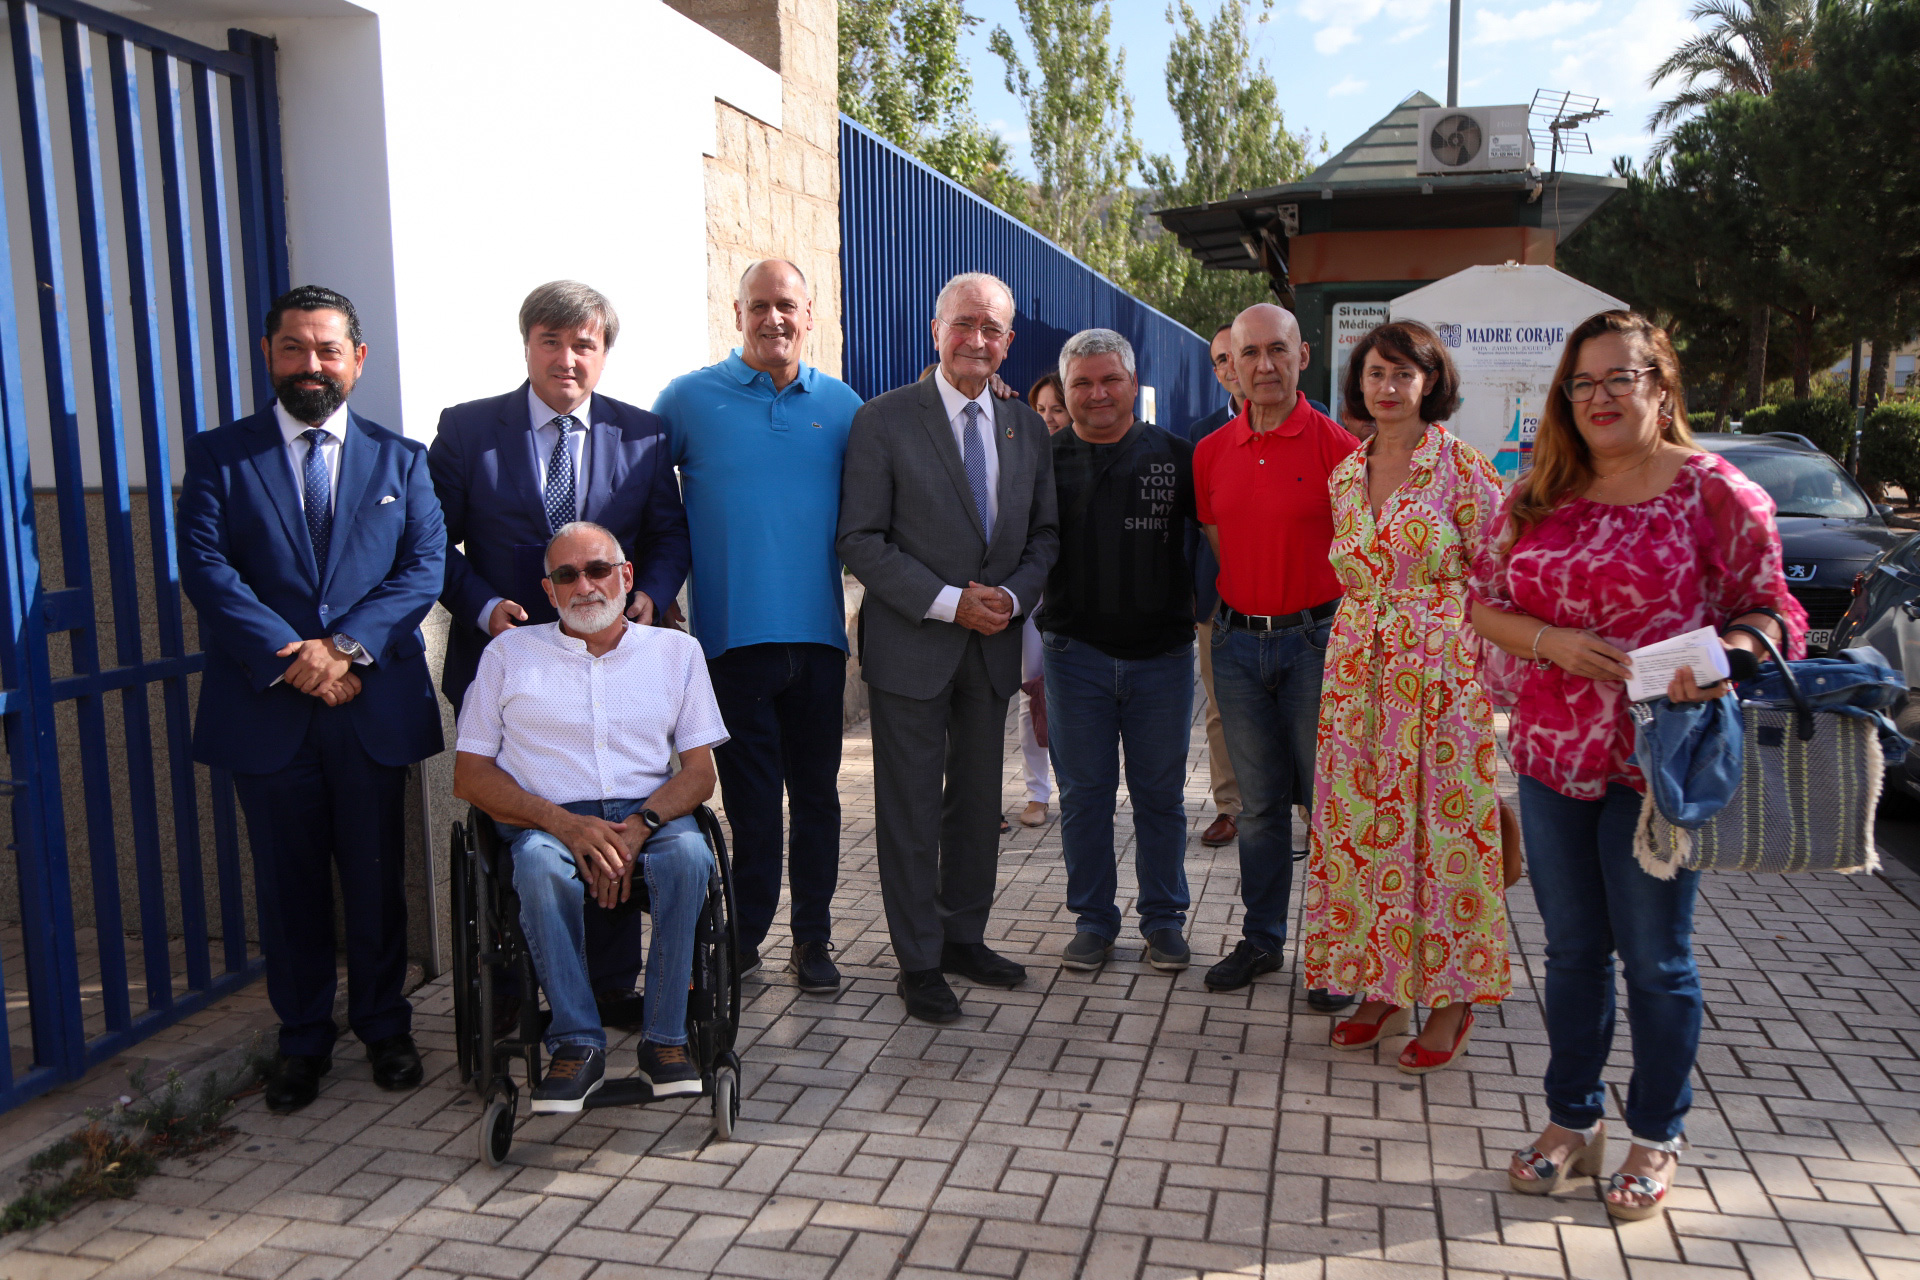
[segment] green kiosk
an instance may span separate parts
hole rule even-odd
[[[1389,301],[1473,265],[1554,265],[1556,247],[1626,183],[1618,178],[1540,170],[1534,159],[1535,140],[1558,155],[1553,128],[1566,122],[1550,111],[1546,129],[1530,128],[1529,106],[1445,107],[1423,93],[1415,93],[1301,182],[1239,194],[1199,206],[1158,211],[1162,224],[1209,269],[1265,272],[1280,303],[1294,311],[1315,356],[1301,383],[1308,396],[1327,401],[1345,349],[1387,315]]]

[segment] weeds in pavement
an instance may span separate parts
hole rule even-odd
[[[256,1043],[239,1071],[224,1078],[213,1072],[203,1076],[197,1089],[190,1090],[178,1072],[169,1070],[159,1088],[148,1088],[144,1065],[128,1072],[132,1095],[108,1110],[88,1109],[86,1126],[31,1159],[21,1193],[0,1211],[0,1235],[41,1226],[87,1201],[130,1197],[143,1179],[158,1171],[160,1161],[206,1151],[234,1133],[224,1122],[236,1095],[250,1090],[261,1076],[263,1061],[272,1061]]]

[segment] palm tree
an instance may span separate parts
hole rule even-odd
[[[1649,76],[1650,89],[1673,77],[1681,77],[1681,92],[1661,104],[1647,122],[1651,132],[1676,123],[1696,108],[1736,92],[1769,96],[1779,72],[1809,66],[1819,0],[1697,0],[1688,17],[1695,22],[1711,20],[1714,25],[1682,44]],[[1662,155],[1668,147],[1668,137],[1662,138],[1655,152]]]

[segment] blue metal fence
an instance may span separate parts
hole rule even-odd
[[[73,0],[6,0],[13,86],[20,148],[0,147],[7,199],[0,202],[0,240],[12,246],[8,206],[25,209],[31,274],[0,262],[0,713],[5,720],[15,884],[0,930],[17,930],[24,964],[3,973],[10,1018],[0,1037],[0,1110],[67,1080],[254,977],[260,964],[247,939],[246,890],[230,778],[191,765],[189,680],[203,665],[177,583],[172,496],[181,436],[232,419],[264,384],[254,319],[287,281],[272,40],[234,30],[228,51],[207,48]]]
[[[1088,327],[1107,327],[1125,335],[1135,348],[1141,385],[1154,387],[1157,424],[1176,429],[1218,408],[1226,399],[1211,373],[1207,340],[1130,295],[1043,236],[846,117],[841,117],[840,154],[845,380],[865,398],[914,381],[934,356],[929,324],[937,291],[949,277],[963,271],[989,271],[1008,283],[1016,299],[1015,339],[1001,374],[1023,393],[1035,378],[1055,366],[1059,350],[1070,335]]]

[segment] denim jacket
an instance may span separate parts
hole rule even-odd
[[[1693,830],[1711,820],[1728,803],[1740,784],[1744,762],[1742,723],[1733,699],[1723,698],[1707,703],[1674,704],[1663,697],[1631,709],[1637,728],[1634,761],[1648,782],[1648,795],[1672,825]],[[1886,760],[1903,759],[1909,744],[1883,712],[1905,694],[1905,681],[1871,649],[1859,647],[1833,657],[1796,661],[1789,664],[1804,699],[1815,711],[1874,720]],[[1769,664],[1739,687],[1740,702],[1761,709],[1792,710],[1796,707],[1777,668]]]

